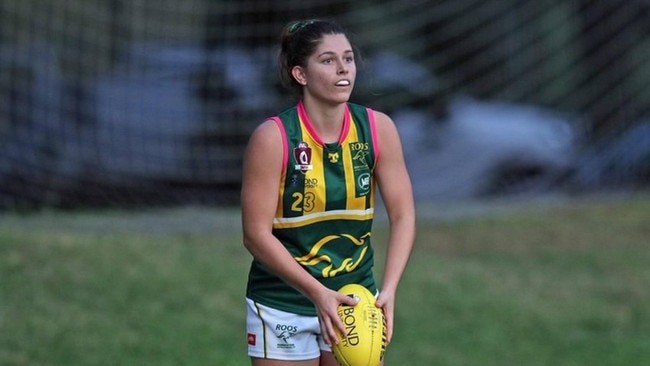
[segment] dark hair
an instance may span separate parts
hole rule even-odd
[[[294,66],[306,66],[306,62],[309,56],[315,51],[323,36],[340,34],[347,35],[343,28],[334,22],[328,20],[310,19],[291,22],[285,26],[281,36],[281,48],[279,56],[279,74],[281,83],[286,87],[291,89],[300,94],[302,87],[293,77],[291,71]]]

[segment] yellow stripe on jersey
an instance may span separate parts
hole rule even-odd
[[[374,208],[368,208],[370,209],[356,210],[334,210],[314,213],[296,217],[287,218],[277,217],[273,219],[273,229],[279,229],[294,228],[308,225],[317,222],[342,219],[347,220],[367,220],[372,218],[374,214]]]
[[[355,180],[353,160],[353,152],[349,145],[350,142],[355,142],[360,141],[357,128],[357,125],[354,120],[352,114],[350,117],[350,126],[348,134],[344,141],[343,152],[343,158],[345,169],[346,178],[345,181],[347,192],[351,192],[347,195],[346,207],[351,210],[360,209],[364,209],[366,206],[368,198],[365,196],[356,197],[352,192],[355,192],[357,182]],[[371,195],[371,201],[373,198]],[[370,205],[374,207],[374,204]]]
[[[320,182],[320,184],[310,185],[309,183],[305,185],[305,197],[316,197],[312,202],[307,202],[308,212],[317,212],[324,211],[327,199],[326,195],[325,172],[323,165],[319,162],[323,162],[323,154],[324,152],[322,146],[318,141],[316,137],[312,136],[306,127],[306,123],[302,119],[299,113],[298,115],[301,132],[304,140],[308,145],[312,147],[312,160],[314,169],[308,172],[310,179],[316,182]]]

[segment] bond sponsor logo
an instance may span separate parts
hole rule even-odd
[[[292,187],[299,187],[301,182],[303,182],[305,188],[317,188],[319,184],[319,182],[318,178],[308,178],[302,175],[296,173],[288,178],[288,185]]]
[[[293,325],[280,324],[276,324],[275,331],[277,336],[282,342],[277,344],[278,348],[286,349],[290,349],[295,348],[295,344],[290,342],[291,338],[295,335],[298,330],[297,326]]]
[[[305,188],[314,188],[318,187],[318,179],[316,178],[305,178],[304,183]]]
[[[344,324],[346,332],[342,340],[343,346],[355,346],[359,344],[359,335],[356,329],[357,321],[354,307],[343,307],[342,310],[342,314],[340,314]]]
[[[296,162],[295,169],[301,171],[304,175],[308,171],[313,169],[313,165],[311,165],[312,154],[312,150],[306,142],[302,141],[298,143],[297,147],[293,149],[293,155]]]
[[[248,333],[247,335],[247,339],[248,345],[255,346],[256,344],[256,334],[252,333]]]

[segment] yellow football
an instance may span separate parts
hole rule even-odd
[[[375,306],[375,298],[369,290],[359,284],[348,284],[339,289],[340,293],[357,298],[358,302],[355,306],[339,305],[338,314],[345,327],[345,335],[337,331],[340,342],[332,347],[335,358],[343,366],[379,366],[382,360],[386,346],[386,328],[384,315],[382,310]]]

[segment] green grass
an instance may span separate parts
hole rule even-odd
[[[416,248],[398,295],[395,336],[386,354],[388,365],[646,365],[650,359],[650,197],[643,195],[619,200],[605,199],[558,205],[520,205],[480,215],[450,220],[428,219],[421,213]],[[240,243],[238,210],[188,209],[127,212],[120,211],[64,213],[50,212],[28,215],[5,215],[0,218],[0,365],[249,365],[245,347],[243,295],[250,257]],[[379,221],[375,235],[380,273],[386,228]]]

